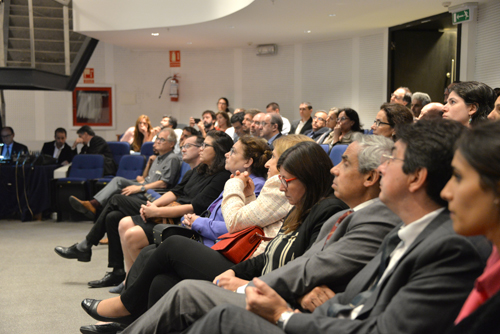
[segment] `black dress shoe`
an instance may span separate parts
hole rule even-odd
[[[88,316],[89,315],[96,320],[100,321],[109,322],[116,322],[122,324],[128,325],[132,323],[136,318],[132,315],[121,317],[106,317],[102,316],[97,313],[97,307],[101,300],[89,299],[84,299],[81,304],[83,309],[87,312]]]
[[[88,282],[88,285],[93,288],[107,287],[120,285],[119,284],[124,281],[126,275],[125,273],[121,274],[119,274],[112,272],[106,272],[105,276],[102,279]]]
[[[99,325],[95,325],[81,326],[79,331],[83,334],[114,334],[126,328],[124,325],[117,323],[112,323]]]
[[[81,251],[76,248],[77,244],[74,244],[73,246],[67,247],[58,246],[54,249],[57,254],[64,258],[71,259],[77,259],[78,261],[85,262],[90,262],[92,254],[92,250],[90,249],[86,251]]]

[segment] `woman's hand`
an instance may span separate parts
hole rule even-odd
[[[148,201],[146,204],[147,205],[141,205],[141,208],[140,213],[142,218],[146,221],[147,217],[148,218],[158,217],[159,215],[158,208],[155,204]]]
[[[335,127],[333,131],[334,131],[333,140],[334,143],[338,142],[340,139],[341,134],[340,123],[338,123]]]
[[[139,130],[146,138],[148,135],[148,126],[145,124],[140,124],[139,126]]]
[[[243,190],[245,197],[248,197],[254,194],[255,186],[247,171],[240,173],[238,170],[233,177],[242,180],[244,184],[244,190]]]
[[[188,228],[191,229],[194,222],[199,216],[195,214],[188,214],[184,215],[183,225]]]

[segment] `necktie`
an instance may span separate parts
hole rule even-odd
[[[401,240],[399,237],[398,233],[395,233],[387,239],[387,241],[384,245],[382,250],[382,254],[381,261],[379,268],[379,272],[376,285],[382,276],[386,269],[389,263],[391,254],[400,242]]]
[[[7,145],[5,158],[9,158],[10,156],[11,151],[10,153],[11,148],[12,147],[8,146]]]
[[[329,233],[325,242],[326,243],[331,237],[337,228],[344,219],[355,211],[351,210],[348,210],[341,216],[338,219],[334,225]]]

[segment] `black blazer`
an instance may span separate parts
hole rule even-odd
[[[309,119],[304,125],[300,132],[300,134],[303,134],[309,130],[313,129],[312,128],[312,117],[309,118]],[[301,120],[297,120],[292,123],[290,132],[288,133],[291,134],[295,134],[295,131],[300,121]]]
[[[18,153],[24,153],[22,152],[28,153],[28,149],[26,145],[13,141],[11,152],[11,156]],[[2,154],[3,150],[3,145],[0,151],[0,154]]]
[[[71,162],[74,155],[74,151],[71,148],[67,143],[65,143],[61,151],[57,160],[57,163],[61,163],[65,161]],[[55,148],[55,141],[50,141],[52,142],[48,142],[44,143],[42,150],[42,153],[51,156],[53,156]]]

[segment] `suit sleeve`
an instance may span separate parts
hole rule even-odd
[[[372,316],[365,314],[361,311],[357,319],[342,319],[327,317],[326,313],[332,301],[340,301],[344,304],[349,301],[343,299],[342,293],[315,310],[314,314],[298,314],[291,317],[286,327],[286,333],[341,333],[358,334],[373,333],[409,334],[416,333],[444,333],[451,327],[462,305],[472,288],[474,280],[483,271],[483,265],[481,259],[468,241],[461,237],[449,235],[427,247],[415,261],[408,261],[408,268],[397,269],[399,276],[405,275],[407,277],[394,277],[396,272],[383,283],[383,288],[393,290],[394,295],[386,305],[377,304],[370,312],[376,314]]]

